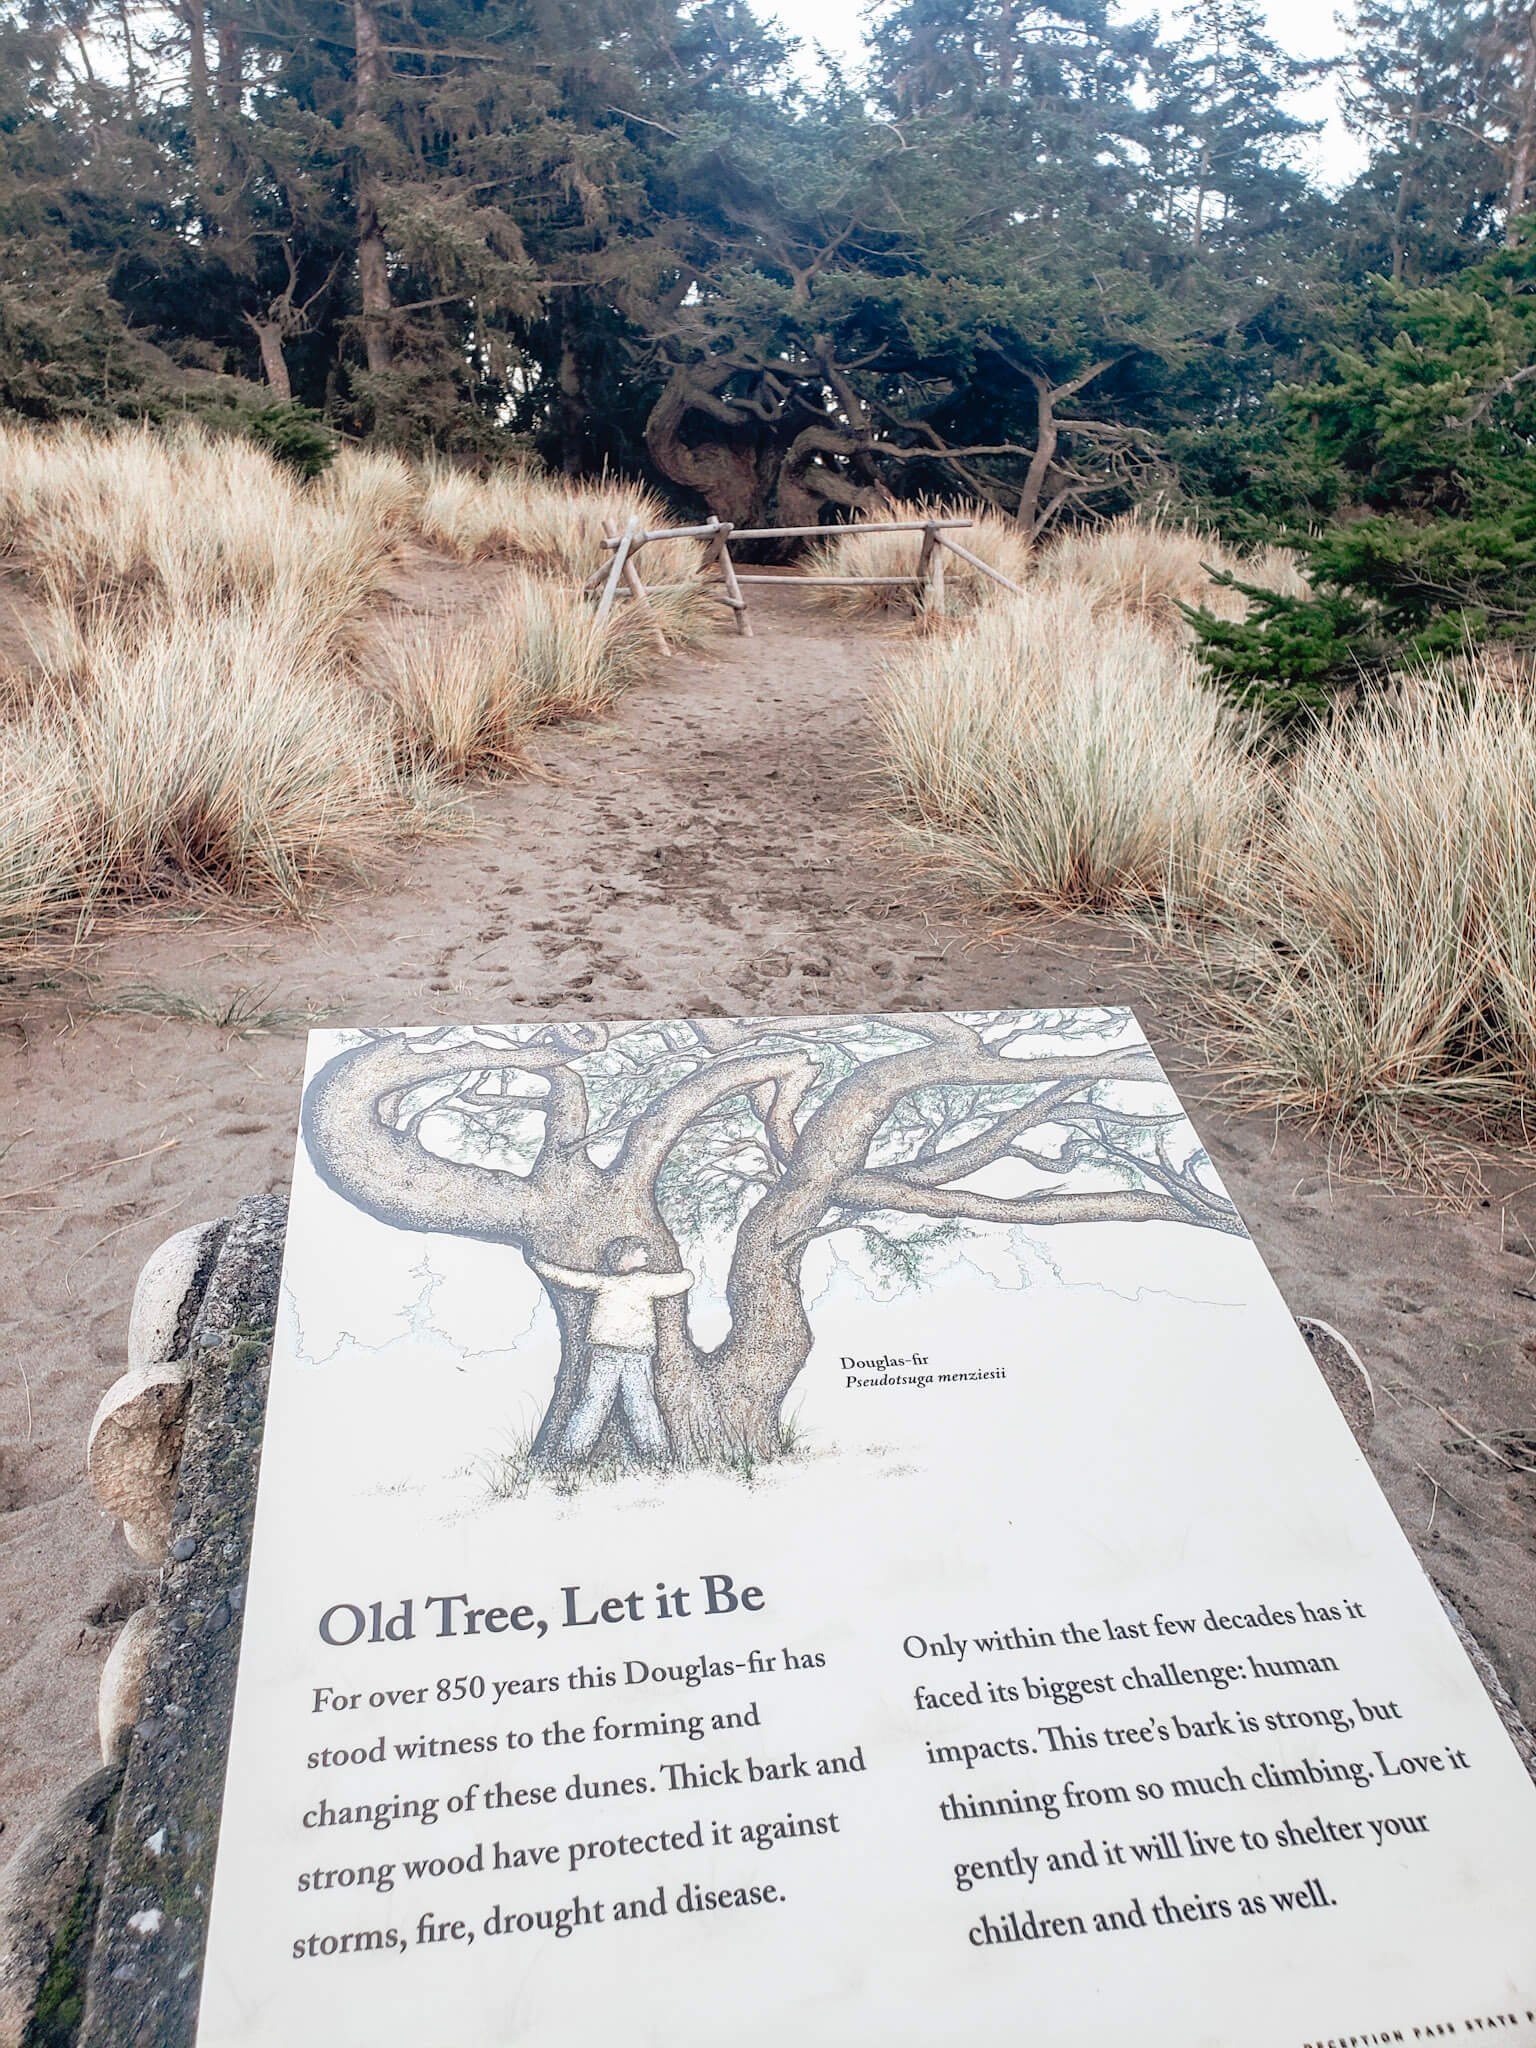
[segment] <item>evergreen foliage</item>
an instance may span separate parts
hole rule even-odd
[[[1293,93],[1317,71],[1279,49],[1255,0],[1189,0],[1159,28],[1123,0],[874,0],[862,66],[814,73],[744,0],[0,0],[0,410],[34,419],[196,416],[271,440],[303,468],[322,463],[328,436],[483,458],[530,448],[567,476],[614,469],[661,484],[682,505],[742,521],[813,524],[925,492],[983,500],[1035,536],[1151,501],[1210,514],[1244,541],[1323,522],[1331,537],[1313,561],[1320,593],[1364,606],[1324,632],[1322,611],[1280,609],[1262,625],[1294,638],[1289,676],[1326,692],[1361,644],[1437,648],[1460,629],[1519,634],[1522,383],[1493,398],[1488,418],[1436,424],[1446,379],[1482,393],[1523,368],[1531,338],[1514,275],[1487,270],[1491,251],[1518,253],[1536,178],[1536,59],[1530,6],[1515,0],[1356,0],[1346,97],[1370,162],[1335,203],[1311,179]],[[1450,297],[1409,302],[1378,291],[1379,280]],[[1451,598],[1411,598],[1421,571]],[[1426,473],[1399,475],[1418,437]],[[1235,676],[1242,649],[1211,645]],[[1313,393],[1272,405],[1276,385]]]
[[[1242,624],[1195,616],[1208,668],[1241,697],[1286,715],[1322,707],[1339,687],[1497,642],[1522,653],[1536,648],[1536,247],[1524,240],[1462,271],[1452,283],[1412,288],[1382,284],[1376,293],[1387,332],[1368,344],[1337,348],[1320,380],[1276,395],[1294,470],[1333,477],[1337,518],[1320,528],[1290,531],[1314,594],[1306,600],[1251,591],[1255,612]]]

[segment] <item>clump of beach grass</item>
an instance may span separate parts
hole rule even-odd
[[[1190,658],[1135,617],[1099,618],[1085,594],[1059,590],[983,611],[956,633],[911,644],[886,662],[874,713],[895,817],[910,847],[951,867],[988,905],[1057,910],[1201,905],[1219,892],[1226,867],[1251,831],[1263,784],[1248,729],[1199,681]]]
[[[650,618],[627,596],[600,625],[580,589],[605,562],[604,532],[668,523],[661,502],[635,486],[573,484],[513,465],[484,477],[347,448],[324,477],[305,484],[255,445],[187,426],[167,430],[0,427],[0,557],[44,608],[32,627],[32,659],[0,678],[0,943],[13,948],[48,924],[87,925],[100,907],[186,885],[291,907],[323,876],[353,871],[386,836],[443,821],[448,783],[527,764],[526,734],[551,719],[601,716],[650,666],[657,626],[674,645],[696,638],[710,599],[694,580],[697,549],[668,543],[643,557],[647,580],[684,586],[654,593]],[[416,618],[397,628],[380,675],[369,649],[391,644],[379,602],[390,570],[413,540],[462,560],[506,563],[497,588],[449,621]]]
[[[1134,515],[1068,532],[1041,549],[1033,574],[1038,588],[1076,592],[1097,612],[1128,615],[1171,637],[1188,636],[1181,606],[1200,607],[1223,619],[1238,620],[1246,616],[1248,601],[1239,590],[1215,579],[1224,573],[1248,583],[1297,595],[1305,587],[1291,555],[1273,546],[1246,558],[1223,544],[1216,536],[1142,516]]]
[[[648,652],[641,621],[632,611],[597,621],[591,606],[571,591],[526,575],[512,579],[489,607],[460,623],[413,620],[394,638],[388,657],[387,692],[400,758],[459,780],[473,775],[505,773],[527,764],[527,739],[534,728],[557,719],[601,716],[640,675]]]
[[[294,904],[322,876],[359,870],[364,855],[402,822],[411,795],[395,770],[387,727],[376,706],[302,644],[284,641],[268,612],[235,607],[194,619],[184,612],[145,631],[105,611],[74,639],[63,662],[44,669],[29,719],[32,737],[45,752],[57,815],[67,822],[53,895],[68,897],[83,916],[113,899],[160,894],[172,885],[190,883],[234,896]]]
[[[582,582],[605,560],[605,536],[621,533],[632,520],[644,531],[679,523],[661,500],[644,486],[615,480],[596,483],[574,482],[516,463],[502,465],[483,476],[443,464],[429,465],[424,472],[417,521],[421,539],[462,561],[511,560],[556,579]],[[697,548],[690,543],[658,542],[644,550],[647,580],[661,582],[697,563]]]
[[[1203,967],[1202,999],[1218,1024],[1232,1081],[1247,1100],[1382,1136],[1402,1123],[1446,1112],[1483,1129],[1528,1137],[1536,1093],[1536,700],[1464,667],[1456,676],[1416,675],[1377,702],[1319,728],[1279,773],[1266,826],[1235,875],[1222,914],[1196,936]]]
[[[107,607],[125,621],[177,615],[195,619],[229,607],[270,607],[320,651],[332,651],[381,585],[396,544],[370,502],[306,489],[259,447],[189,427],[163,433],[141,426],[106,435],[70,427],[46,437],[17,428],[0,429],[0,544],[50,603],[88,613]]]
[[[1014,522],[986,507],[937,501],[893,501],[886,510],[828,532],[827,540],[817,542],[804,562],[805,574],[868,577],[911,577],[915,572],[923,537],[919,532],[883,530],[879,521],[915,522],[927,519],[966,518],[972,525],[954,533],[957,541],[1015,583],[1023,584],[1031,570],[1028,539]],[[894,613],[917,617],[928,615],[928,593],[922,584],[854,586],[809,585],[811,601],[844,617],[865,617]],[[944,552],[945,613],[960,616],[994,600],[1007,599],[1011,593],[948,549]]]

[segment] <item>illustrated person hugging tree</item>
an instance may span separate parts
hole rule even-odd
[[[617,1403],[641,1456],[651,1460],[665,1459],[671,1450],[656,1399],[654,1379],[658,1344],[654,1306],[658,1298],[686,1293],[695,1279],[691,1271],[655,1272],[647,1270],[648,1250],[641,1238],[629,1236],[613,1239],[601,1252],[601,1271],[589,1273],[534,1261],[535,1270],[547,1280],[591,1294],[586,1385],[567,1423],[560,1447],[562,1456],[583,1461],[594,1447]]]

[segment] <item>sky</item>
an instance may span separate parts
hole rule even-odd
[[[755,0],[760,12],[775,18],[789,31],[809,43],[820,42],[839,55],[856,55],[861,45],[860,15],[868,0]],[[1310,146],[1311,168],[1322,181],[1332,186],[1344,183],[1359,169],[1362,159],[1358,145],[1343,127],[1334,84],[1325,82],[1293,97],[1293,110],[1303,118],[1325,122],[1323,131]],[[1337,20],[1339,0],[1266,0],[1272,38],[1282,47],[1301,58],[1337,55],[1345,45]],[[1152,0],[1156,11],[1171,24],[1178,0]],[[1140,6],[1127,4],[1120,11],[1129,16],[1146,11]]]

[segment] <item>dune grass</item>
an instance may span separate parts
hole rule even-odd
[[[1446,1111],[1484,1129],[1529,1138],[1536,1105],[1536,702],[1489,679],[1420,676],[1365,713],[1318,730],[1277,782],[1269,819],[1236,872],[1221,916],[1196,933],[1204,1003],[1221,1028],[1227,1064],[1246,1098],[1388,1140],[1401,1123]]]
[[[501,774],[527,764],[527,739],[535,726],[561,718],[597,716],[610,708],[643,670],[649,647],[635,613],[614,613],[599,625],[590,606],[571,591],[525,575],[508,582],[492,606],[462,622],[411,621],[391,643],[386,663],[386,687],[397,752],[402,762],[460,780],[479,774]]]
[[[1095,612],[1128,615],[1171,637],[1186,638],[1187,628],[1180,606],[1202,607],[1222,619],[1242,619],[1248,603],[1240,591],[1214,581],[1216,574],[1229,573],[1246,582],[1298,595],[1304,587],[1293,560],[1284,550],[1270,547],[1246,557],[1224,546],[1216,536],[1144,517],[1131,516],[1065,534],[1042,549],[1035,567],[1036,585],[1045,590],[1068,589],[1084,597]]]
[[[1536,1122],[1536,696],[1487,663],[1405,678],[1391,693],[1318,726],[1293,751],[1274,753],[1201,682],[1146,580],[1060,573],[1037,583],[1024,601],[982,613],[953,636],[910,643],[887,663],[875,713],[893,824],[918,857],[940,863],[992,908],[1127,913],[1166,956],[1212,1030],[1219,1063],[1241,1101],[1317,1120],[1401,1164],[1421,1165],[1421,1131],[1437,1120],[1529,1142]],[[1098,566],[1127,560],[1112,535]]]
[[[364,855],[400,824],[410,796],[396,772],[387,727],[376,707],[303,646],[284,641],[268,612],[237,608],[193,618],[183,611],[138,633],[107,612],[79,636],[64,664],[44,671],[32,714],[48,750],[60,816],[68,820],[68,895],[87,913],[106,900],[158,894],[179,883],[211,886],[233,896],[295,905],[311,883],[335,872],[356,871]]]
[[[483,478],[348,449],[322,479],[305,485],[254,445],[197,430],[42,431],[0,426],[0,557],[44,608],[29,664],[0,677],[0,937],[9,948],[50,924],[84,928],[101,907],[189,885],[290,907],[324,877],[353,871],[388,836],[444,817],[443,785],[527,764],[526,736],[541,721],[603,714],[654,658],[650,627],[631,603],[599,627],[579,587],[602,562],[605,526],[668,517],[658,501],[628,486],[584,488],[513,466]],[[413,541],[460,560],[507,564],[449,622],[381,610],[387,579]],[[696,637],[709,600],[692,587],[655,596],[657,622],[677,645]],[[646,557],[648,578],[691,577],[694,550]]]
[[[426,469],[416,523],[422,540],[463,561],[507,559],[559,580],[580,584],[604,561],[606,532],[620,533],[632,518],[648,531],[679,523],[661,499],[640,485],[615,481],[584,485],[522,467],[502,466],[484,477],[438,464]],[[692,572],[698,549],[689,543],[657,542],[645,550],[646,581],[666,582]]]
[[[70,428],[47,436],[0,427],[0,545],[50,604],[82,613],[108,606],[126,628],[155,616],[205,617],[227,607],[270,607],[321,652],[333,650],[380,587],[394,552],[394,538],[373,504],[340,488],[310,492],[254,445],[186,428],[167,433],[141,427],[106,435]]]
[[[923,537],[917,532],[895,532],[857,523],[830,531],[828,540],[817,543],[803,563],[806,574],[885,577],[914,574]],[[929,518],[971,518],[972,526],[955,536],[968,549],[1016,583],[1024,583],[1030,571],[1030,552],[1026,538],[1014,523],[987,508],[943,502],[895,501],[885,511],[869,515],[870,520],[914,521]],[[844,617],[868,617],[891,613],[921,618],[926,612],[926,595],[921,586],[840,587],[811,585],[806,594],[815,604]],[[956,617],[1010,594],[952,552],[945,551],[945,612]]]
[[[984,611],[953,636],[914,643],[887,663],[874,713],[896,817],[909,844],[952,868],[991,906],[1113,909],[1158,902],[1188,905],[1206,901],[1250,829],[1261,783],[1246,730],[1197,679],[1190,659],[1135,618],[1099,619],[1088,596],[1060,589]]]

